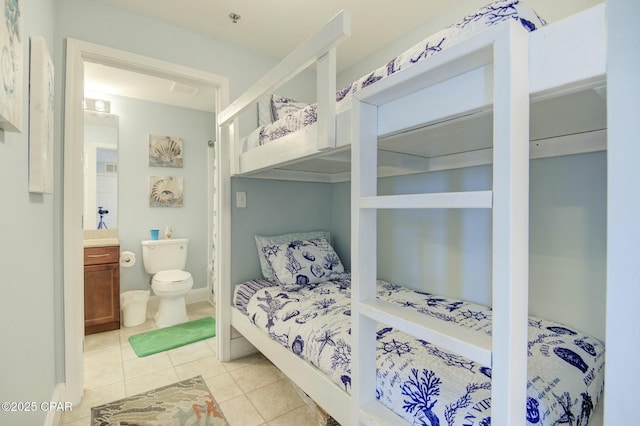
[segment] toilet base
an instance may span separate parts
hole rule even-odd
[[[188,318],[186,311],[186,303],[184,295],[182,296],[173,298],[161,297],[157,314],[155,316],[155,321],[158,328],[162,328],[186,322]]]

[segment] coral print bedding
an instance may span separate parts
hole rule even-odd
[[[426,341],[379,324],[377,332],[377,382],[376,395],[379,401],[412,424],[432,426],[436,425],[487,426],[491,421],[491,368],[446,351]],[[351,391],[350,279],[344,278],[325,282],[293,292],[279,287],[253,286],[247,308],[250,320],[272,338],[329,376],[336,384],[347,392]],[[600,341],[563,325],[542,319],[529,317],[527,406],[525,416],[529,425],[556,425],[561,424],[586,425],[601,394],[604,374],[604,346]],[[377,297],[425,315],[449,322],[481,334],[490,335],[492,312],[488,307],[409,289],[383,281],[377,281]]]
[[[359,90],[370,85],[452,46],[504,21],[512,20],[518,22],[529,32],[546,25],[545,21],[518,0],[501,0],[490,4],[463,18],[451,26],[432,35],[386,63],[377,69],[346,86],[336,93],[337,108],[338,112],[349,107],[352,95]],[[317,103],[308,105],[289,99],[274,95],[271,101],[273,122],[257,129],[248,136],[245,145],[245,149],[251,149],[278,139],[312,124],[317,121]]]

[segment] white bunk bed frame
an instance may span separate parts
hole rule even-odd
[[[331,159],[351,164],[352,230],[352,390],[350,398],[341,388],[259,330],[243,314],[231,306],[232,286],[221,285],[217,297],[220,357],[225,360],[246,354],[251,349],[242,338],[231,339],[231,325],[341,424],[400,424],[405,422],[375,400],[375,322],[381,322],[427,340],[486,365],[492,365],[492,423],[500,425],[525,424],[527,365],[529,159],[607,149],[603,131],[529,142],[529,103],[606,86],[606,22],[604,5],[600,5],[529,34],[514,23],[503,25],[463,42],[357,92],[349,110],[336,116],[327,107],[335,104],[335,45],[348,34],[348,15],[340,14],[219,115],[224,147],[230,148],[230,175],[332,182],[346,180],[343,171],[328,175],[304,170],[312,159],[331,151]],[[469,341],[468,337],[422,317],[415,317],[375,297],[376,268],[364,260],[376,256],[376,210],[391,208],[493,208],[493,338]],[[396,144],[398,134],[430,128],[484,114],[493,111],[493,147],[455,145],[416,166],[415,158],[407,165],[402,156],[382,154],[394,162],[392,168],[382,169],[382,174],[398,174],[493,163],[493,190],[473,192],[377,196],[377,181],[380,174],[378,150],[389,140]],[[318,56],[318,139],[314,144],[300,143],[291,137],[265,145],[259,157],[248,159],[238,149],[237,116],[263,95],[270,93],[313,58]],[[220,282],[229,283],[229,265],[221,261]],[[292,143],[296,145],[291,157],[282,146]],[[292,163],[302,164],[297,170],[289,168]]]

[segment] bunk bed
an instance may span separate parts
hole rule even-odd
[[[602,343],[560,324],[545,324],[546,334],[534,329],[545,321],[527,316],[528,266],[528,159],[605,150],[603,123],[590,117],[603,115],[606,80],[605,54],[606,38],[604,4],[539,29],[540,18],[527,16],[519,1],[489,4],[488,9],[516,6],[525,15],[474,33],[437,54],[380,78],[373,71],[374,84],[361,85],[336,110],[336,104],[335,71],[335,47],[349,32],[348,15],[342,13],[220,114],[219,122],[230,163],[230,176],[334,182],[351,180],[352,211],[351,215],[352,275],[310,286],[311,293],[332,296],[350,314],[345,326],[350,332],[351,357],[349,384],[338,382],[310,365],[316,363],[303,350],[304,331],[278,331],[273,308],[285,305],[297,312],[308,312],[308,306],[294,309],[295,303],[323,303],[299,288],[292,293],[270,281],[255,280],[240,290],[221,285],[218,297],[219,337],[224,343],[223,358],[234,352],[228,325],[234,328],[342,424],[368,423],[398,424],[400,417],[417,424],[438,424],[430,415],[437,395],[452,407],[472,392],[467,384],[456,390],[428,395],[435,379],[430,368],[419,362],[408,380],[423,396],[421,410],[406,397],[399,402],[384,400],[392,390],[383,387],[376,341],[393,332],[392,342],[414,341],[436,346],[440,358],[463,359],[478,373],[491,371],[489,396],[473,403],[493,407],[489,416],[453,418],[442,413],[440,424],[482,424],[489,418],[492,424],[551,424],[578,415],[569,408],[579,401],[553,385],[542,386],[548,393],[543,416],[536,416],[538,399],[543,396],[530,375],[542,366],[529,357],[534,352],[549,358],[555,347],[555,360],[584,375],[578,381],[585,385],[579,423],[585,425],[601,390],[604,360]],[[377,280],[375,268],[366,259],[376,258],[376,210],[391,208],[485,208],[493,210],[493,305],[490,311],[480,306],[469,306],[466,312],[483,312],[489,320],[483,332],[474,334],[439,319],[447,315],[402,310],[399,305],[417,306],[432,297],[444,300],[448,306],[467,303],[418,293],[419,301],[398,296],[414,292]],[[272,93],[293,74],[317,59],[318,105],[302,108],[298,114],[318,111],[313,123],[247,150],[237,131],[239,114],[266,94]],[[377,177],[489,164],[493,164],[493,189],[488,191],[378,196]],[[534,126],[538,116],[561,110],[575,112],[542,130]],[[249,314],[231,303],[232,294],[244,296]],[[350,293],[346,301],[337,298],[340,293]],[[253,136],[268,133],[264,128],[255,131]],[[585,352],[595,364],[584,363]],[[302,242],[317,245],[317,238]]]

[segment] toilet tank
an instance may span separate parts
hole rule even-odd
[[[186,265],[187,253],[188,239],[164,239],[162,240],[148,240],[142,241],[142,249],[144,269],[147,273],[154,274],[161,271],[175,269],[184,270]]]

